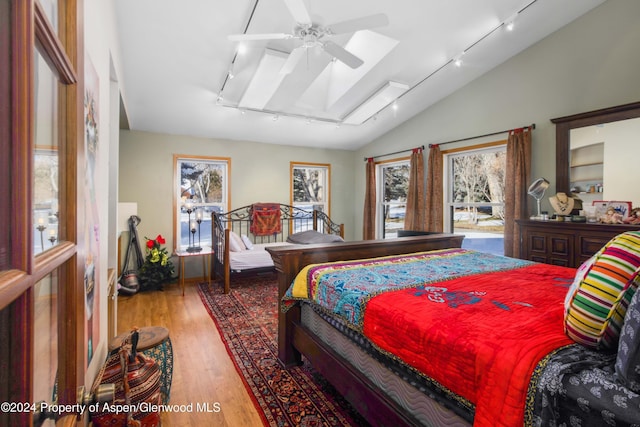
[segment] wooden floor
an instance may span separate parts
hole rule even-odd
[[[129,296],[118,296],[118,322],[117,333],[128,332],[132,327],[155,326],[163,326],[169,329],[174,358],[174,368],[169,405],[192,405],[194,410],[174,413],[163,413],[162,417],[163,427],[186,426],[261,426],[262,422],[222,342],[216,327],[200,299],[195,282],[186,285],[184,298],[178,284],[166,285],[164,291],[148,291]],[[197,405],[204,406],[208,405],[212,412],[198,412]],[[220,412],[214,412],[217,406]]]

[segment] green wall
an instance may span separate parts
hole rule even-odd
[[[331,216],[335,221],[345,224],[345,238],[350,241],[358,237],[353,228],[354,217],[352,212],[354,171],[352,167],[354,153],[349,151],[307,148],[241,141],[220,140],[132,131],[120,131],[119,182],[119,202],[138,202],[138,215],[142,219],[138,228],[140,239],[144,236],[154,237],[159,233],[166,237],[168,247],[173,248],[173,224],[174,171],[173,154],[227,157],[231,158],[231,209],[237,208],[257,202],[269,202],[290,203],[290,161],[331,164]]]

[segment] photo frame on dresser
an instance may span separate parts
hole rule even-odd
[[[609,201],[597,200],[593,201],[592,205],[596,207],[596,216],[599,217],[605,213],[609,207],[613,207],[617,213],[621,214],[623,219],[629,217],[630,213],[632,209],[632,202],[628,201]]]

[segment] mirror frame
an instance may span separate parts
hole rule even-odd
[[[556,125],[556,191],[561,192],[569,193],[570,189],[569,163],[570,161],[570,132],[572,129],[640,117],[640,102],[637,102],[608,108],[552,119],[550,121]]]

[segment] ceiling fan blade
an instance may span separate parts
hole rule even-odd
[[[351,68],[355,69],[362,65],[364,61],[333,42],[327,41],[322,44],[323,49],[329,54],[344,63]]]
[[[306,7],[303,0],[284,0],[284,2],[288,8],[295,21],[300,24],[312,26],[312,22]]]
[[[284,33],[267,33],[263,34],[243,34],[229,35],[227,40],[234,41],[244,41],[267,40],[284,39],[288,39],[294,37],[290,34]]]
[[[331,34],[339,34],[353,32],[360,30],[389,25],[388,17],[384,14],[381,13],[336,23],[328,26],[327,28]]]
[[[280,70],[280,74],[290,74],[294,69],[302,58],[307,50],[303,47],[299,47],[292,50],[287,59]]]

